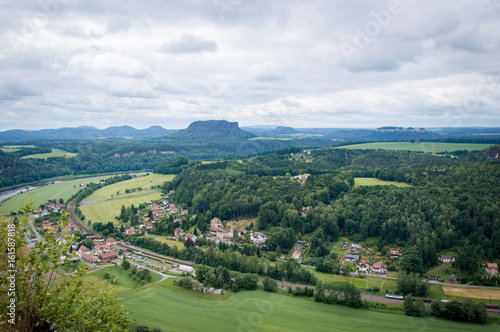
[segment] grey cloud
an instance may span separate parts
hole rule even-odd
[[[178,38],[178,39],[173,41],[167,42],[161,45],[160,50],[164,52],[171,53],[195,53],[212,52],[216,52],[218,48],[217,43],[213,40],[209,40],[203,39],[188,33],[185,33]]]

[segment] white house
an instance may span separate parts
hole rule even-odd
[[[441,255],[440,258],[441,261],[444,262],[452,262],[456,259],[455,258],[450,256],[451,255]]]
[[[292,258],[297,259],[295,260],[300,260],[302,257],[301,253],[301,249],[299,249],[295,250],[292,254]]]
[[[387,272],[387,270],[385,266],[380,262],[381,263],[377,263],[372,266],[371,270],[376,273],[382,274],[386,274]]]
[[[250,241],[254,243],[262,243],[266,242],[268,238],[265,234],[261,233],[255,232],[252,231],[250,234]]]
[[[358,271],[361,272],[368,272],[370,268],[369,264],[363,261],[358,265]]]

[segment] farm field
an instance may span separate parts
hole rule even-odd
[[[118,226],[122,224],[114,218],[119,215],[122,205],[129,207],[133,204],[137,206],[141,203],[151,200],[159,200],[162,196],[160,189],[153,189],[151,190],[145,190],[119,196],[103,201],[87,205],[81,205],[80,208],[87,221],[90,220],[93,222],[107,222],[111,221]],[[95,192],[101,191],[99,190]]]
[[[38,154],[28,155],[21,158],[21,159],[34,158],[43,159],[47,160],[47,158],[56,157],[65,157],[69,158],[74,157],[78,154],[74,153],[71,153],[60,149],[52,149],[52,152],[48,153]]]
[[[445,285],[443,288],[444,293],[449,296],[462,297],[467,297],[477,299],[482,299],[486,300],[490,299],[494,301],[500,301],[500,289],[471,288],[466,288],[459,286],[452,286]]]
[[[174,175],[150,174],[149,175],[125,181],[123,181],[110,185],[98,190],[89,196],[84,199],[84,202],[89,202],[105,198],[109,198],[117,195],[117,192],[124,195],[126,188],[131,190],[137,188],[148,189],[153,186],[162,185],[164,182],[173,180]],[[147,173],[142,173],[140,174],[144,175]]]
[[[19,210],[23,203],[27,203],[32,200],[36,208],[50,199],[58,199],[63,198],[65,201],[81,189],[80,185],[82,182],[91,183],[95,183],[106,177],[101,175],[102,176],[98,176],[73,180],[52,184],[34,189],[11,197],[4,201],[0,202],[0,215],[8,214],[13,211],[14,212]]]
[[[172,281],[166,280],[158,284],[127,293],[121,296],[121,304],[131,311],[130,317],[137,320],[137,324],[146,324],[151,327],[159,327],[165,331],[180,331],[184,330],[199,331],[327,331],[335,330],[342,331],[364,330],[371,331],[419,331],[423,329],[430,331],[465,331],[496,331],[499,327],[459,323],[446,320],[427,318],[411,318],[407,316],[375,312],[341,306],[324,304],[298,298],[259,291],[244,291],[236,293],[224,301],[208,301],[181,294],[168,289]]]
[[[113,289],[119,293],[121,293],[136,289],[143,286],[142,284],[137,282],[132,279],[124,269],[118,266],[112,266],[103,268],[91,273],[87,273],[84,279],[87,281],[99,283],[103,285],[103,287],[113,287]],[[111,283],[104,278],[104,273],[108,273],[112,276],[117,276],[117,283],[112,285]],[[150,284],[158,281],[162,278],[159,274],[151,272],[152,278]]]
[[[309,269],[320,281],[327,282],[349,282],[353,284],[357,287],[366,289],[371,288],[378,287],[382,292],[386,290],[392,292],[396,290],[396,280],[391,279],[377,278],[360,278],[350,277],[339,275],[329,274],[315,271],[315,269],[309,268]]]
[[[353,187],[366,186],[387,185],[394,185],[400,187],[411,187],[411,185],[403,182],[389,181],[380,180],[375,178],[354,178],[355,182],[355,186]]]
[[[162,243],[166,243],[167,244],[171,247],[173,246],[177,246],[180,250],[181,249],[185,246],[184,245],[183,243],[179,241],[173,240],[168,239],[167,236],[149,235],[146,236],[148,237],[152,237],[153,239]]]
[[[404,142],[377,142],[373,143],[368,143],[351,145],[336,147],[338,149],[371,149],[394,150],[407,150],[417,152],[431,153],[434,154],[447,151],[451,152],[459,150],[476,151],[485,149],[493,145],[492,144],[456,143],[425,142],[418,143]]]

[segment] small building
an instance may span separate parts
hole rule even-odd
[[[364,246],[363,245],[362,243],[353,243],[352,245],[351,243],[351,248],[360,249]]]
[[[90,249],[89,249],[86,247],[82,245],[78,250],[78,254],[81,255],[83,255],[85,253],[90,253]]]
[[[51,224],[49,220],[43,220],[42,222],[42,226],[45,230],[46,229],[51,227]]]
[[[110,250],[109,246],[106,244],[98,244],[100,245],[95,245],[92,250],[92,254],[97,255],[99,255],[105,252],[109,252]]]
[[[257,232],[253,232],[253,230],[250,234],[250,241],[254,243],[264,243],[266,242],[268,238],[265,234]]]
[[[487,274],[491,276],[497,277],[498,275],[498,264],[496,263],[487,263],[485,269]]]
[[[390,258],[394,259],[398,259],[401,255],[398,250],[392,250],[391,248],[390,253]]]
[[[125,230],[125,234],[128,235],[133,235],[135,234],[135,230],[133,228],[129,228]]]
[[[370,268],[369,264],[363,261],[358,265],[358,267],[357,268],[359,272],[367,272],[371,269]]]
[[[89,263],[96,263],[97,261],[97,259],[93,256],[89,254],[85,253],[84,252],[81,256],[82,260],[83,260]]]
[[[297,259],[295,260],[300,260],[302,258],[301,249],[296,249],[292,254],[292,258]]]
[[[440,277],[438,276],[428,276],[428,280],[431,281],[436,282],[440,282],[442,281]]]
[[[116,240],[113,238],[109,237],[106,241],[106,243],[108,246],[115,245],[116,245]]]
[[[151,229],[152,227],[152,223],[146,223],[145,226],[146,229]]]
[[[184,230],[181,228],[175,228],[175,236],[178,237],[184,236],[186,234]]]
[[[303,174],[299,175],[293,177],[296,179],[303,180],[307,180],[307,178],[312,174],[304,173],[306,174]]]
[[[355,263],[359,261],[359,256],[357,255],[345,255],[345,259],[344,260],[349,262],[353,262]]]
[[[65,225],[65,230],[68,232],[72,233],[77,230],[79,229],[79,227],[75,225],[67,225],[66,227]]]
[[[445,263],[451,262],[455,261],[455,257],[453,255],[453,257],[449,255],[441,255],[440,258],[441,261]]]
[[[194,270],[194,268],[190,266],[184,265],[180,265],[179,268],[179,270],[186,272],[192,273]]]
[[[452,274],[448,276],[448,279],[451,281],[455,281],[457,280],[457,276],[454,274]]]
[[[118,257],[117,253],[114,251],[108,251],[110,252],[103,253],[99,255],[99,259],[104,262],[109,261]]]
[[[223,223],[222,222],[219,218],[213,218],[211,221],[210,226],[213,227],[222,227]]]
[[[376,273],[382,274],[386,274],[387,273],[387,269],[380,261],[379,263],[375,263],[371,268],[372,271]]]
[[[186,234],[185,237],[190,239],[194,242],[196,242],[197,236],[196,236],[192,234]]]

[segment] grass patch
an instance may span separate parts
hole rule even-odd
[[[149,189],[153,186],[162,185],[164,182],[173,180],[174,175],[152,174],[147,175],[149,176],[144,176],[120,182],[107,186],[96,191],[92,194],[84,199],[85,202],[89,202],[101,199],[106,198],[117,196],[117,193],[124,194],[127,189],[131,190],[138,188],[142,188],[142,190]]]
[[[371,149],[394,150],[399,150],[428,153],[435,154],[439,152],[451,152],[459,150],[476,151],[485,149],[493,145],[491,144],[458,143],[420,142],[422,143],[400,142],[376,142],[370,143],[358,144],[336,147],[338,149]]]
[[[151,200],[159,200],[162,196],[160,189],[154,189],[152,190],[140,191],[120,196],[107,200],[87,205],[81,205],[80,208],[87,220],[91,220],[93,222],[112,222],[116,225],[120,225],[123,224],[114,218],[119,216],[122,205],[129,207],[133,204],[137,207],[141,203]]]
[[[76,180],[71,180],[59,183],[51,184],[28,191],[11,197],[6,200],[1,202],[0,210],[0,214],[6,215],[12,212],[17,212],[23,203],[28,203],[31,199],[37,208],[52,198],[58,200],[62,197],[65,201],[81,189],[80,185],[82,182],[91,183],[96,183],[105,177],[101,176],[83,178]]]
[[[355,182],[355,188],[360,186],[364,186],[389,185],[394,185],[400,187],[411,187],[411,185],[403,182],[389,181],[380,180],[375,178],[354,178]]]
[[[165,331],[232,331],[236,330],[281,331],[352,331],[357,330],[380,331],[420,331],[424,328],[429,331],[452,332],[497,331],[498,327],[454,322],[442,319],[428,318],[412,318],[405,316],[325,304],[290,296],[279,295],[261,291],[253,291],[237,292],[224,301],[208,301],[185,295],[169,289],[168,283],[164,282],[151,287],[147,287],[121,296],[121,304],[131,311],[130,317],[137,320],[137,324],[146,324],[152,327],[156,326],[161,328]]]
[[[119,266],[112,266],[97,270],[94,272],[88,273],[85,277],[86,280],[91,281],[98,281],[102,283],[115,288],[119,292],[123,292],[133,290],[141,287],[145,285],[144,283],[136,281],[124,269]],[[157,273],[151,272],[152,280],[147,284],[150,284],[161,280],[161,276]],[[116,284],[111,284],[111,280],[113,276],[117,276],[117,280]],[[104,273],[109,273],[112,277],[109,279],[104,279]]]
[[[188,289],[175,285],[174,286],[174,281],[178,278],[170,278],[160,283],[157,287],[161,287],[180,294],[203,300],[214,301],[221,301],[226,300],[231,297],[235,293],[229,290],[222,295],[218,295],[213,293],[204,293],[190,289]]]
[[[36,158],[34,159],[43,159],[47,160],[48,158],[55,157],[64,157],[69,158],[74,157],[78,154],[76,153],[72,153],[59,149],[51,149],[53,150],[49,153],[36,154],[24,156],[20,159]]]

